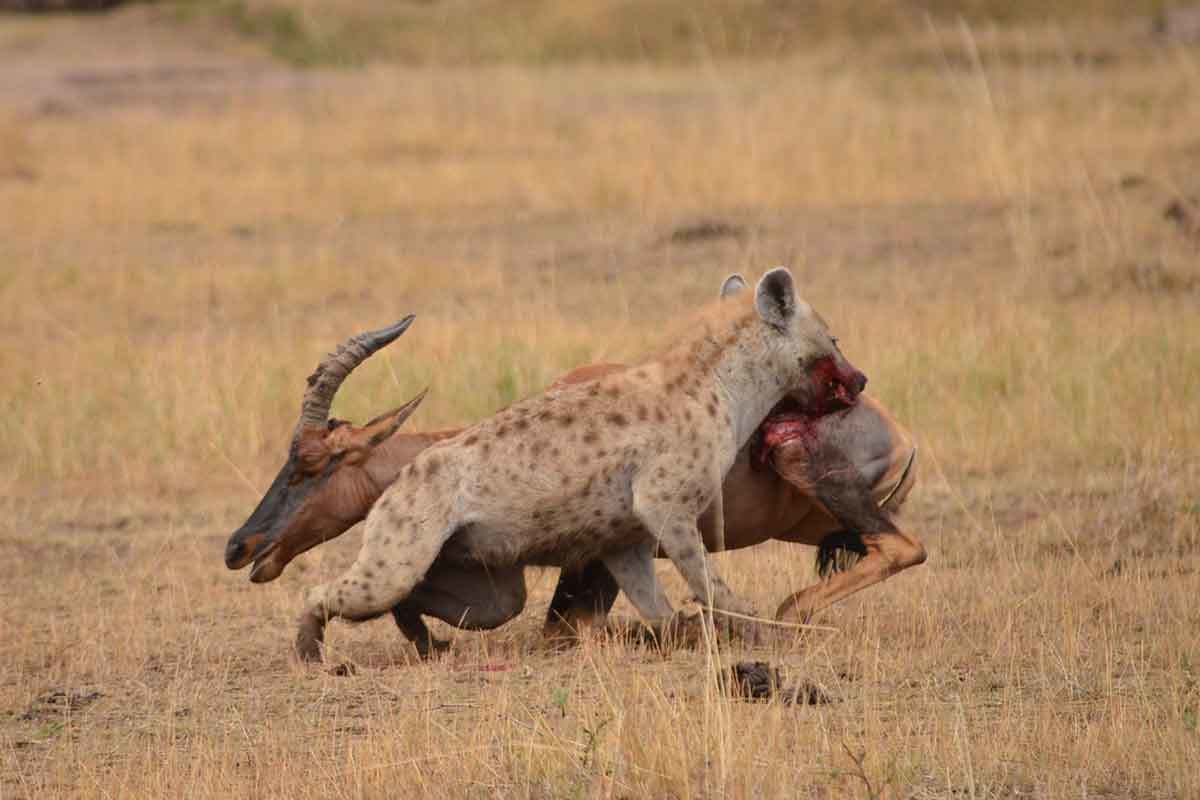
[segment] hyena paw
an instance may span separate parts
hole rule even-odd
[[[667,648],[693,648],[702,646],[706,640],[712,639],[711,621],[704,613],[680,609],[664,622],[655,628],[655,634],[661,644]]]
[[[323,637],[323,626],[320,621],[310,617],[306,617],[301,622],[295,643],[295,651],[300,660],[306,662],[320,662],[322,657],[321,648]]]
[[[767,640],[767,632],[762,624],[754,620],[727,617],[726,628],[729,638],[739,640],[744,644],[752,647],[764,644]]]

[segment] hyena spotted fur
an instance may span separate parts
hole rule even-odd
[[[706,508],[718,534],[723,530],[722,481],[739,451],[773,407],[789,394],[816,412],[834,396],[853,401],[866,379],[845,361],[821,318],[797,295],[791,273],[780,267],[765,274],[753,293],[744,292],[714,306],[666,352],[631,369],[582,384],[564,385],[516,404],[420,454],[384,493],[367,516],[363,545],[356,561],[343,576],[309,590],[296,644],[302,658],[319,658],[325,623],[332,616],[361,621],[385,613],[414,590],[449,539],[470,559],[494,566],[547,563],[570,566],[602,558],[648,623],[662,624],[672,611],[653,578],[652,555],[661,548],[688,582],[689,589],[714,608],[751,616],[754,612],[710,568],[697,523]],[[733,628],[752,635],[747,622],[735,617]]]

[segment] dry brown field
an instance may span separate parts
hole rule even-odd
[[[868,42],[832,34],[813,47],[764,58],[616,59],[295,69],[215,27],[138,8],[101,18],[0,18],[0,682],[0,797],[1177,798],[1200,798],[1200,55],[1129,20],[1001,27],[931,20]],[[921,444],[920,476],[901,521],[928,545],[929,562],[820,614],[821,629],[761,646],[659,652],[595,636],[565,653],[545,648],[538,631],[556,574],[532,569],[527,613],[494,633],[458,633],[446,658],[421,664],[388,620],[330,627],[330,660],[355,667],[348,676],[296,662],[289,650],[303,589],[344,569],[357,551],[358,529],[299,558],[276,583],[255,586],[222,565],[222,549],[280,466],[308,371],[340,339],[417,312],[415,327],[346,382],[333,413],[359,422],[430,386],[412,429],[465,424],[539,389],[578,363],[636,357],[736,271],[752,274],[789,263],[806,298],[831,322],[848,356]],[[717,557],[726,578],[765,612],[813,577],[811,550],[782,544]],[[738,701],[718,691],[716,668],[744,659],[771,660],[790,680],[818,685],[830,702],[803,706]],[[673,568],[659,566],[674,598],[685,595]]]

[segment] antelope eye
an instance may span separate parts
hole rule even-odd
[[[831,336],[831,339],[833,346],[837,346],[839,342],[839,338],[835,336]]]

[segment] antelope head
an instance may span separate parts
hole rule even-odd
[[[250,578],[254,583],[274,580],[295,556],[328,539],[337,536],[362,519],[384,488],[377,470],[371,470],[371,459],[380,445],[394,435],[423,399],[425,391],[405,404],[358,427],[344,421],[329,418],[330,406],[340,385],[359,364],[404,333],[415,318],[412,314],[390,327],[352,337],[323,359],[307,380],[300,416],[290,443],[288,459],[246,522],[230,536],[225,549],[225,564],[230,569],[239,569],[253,562]]]

